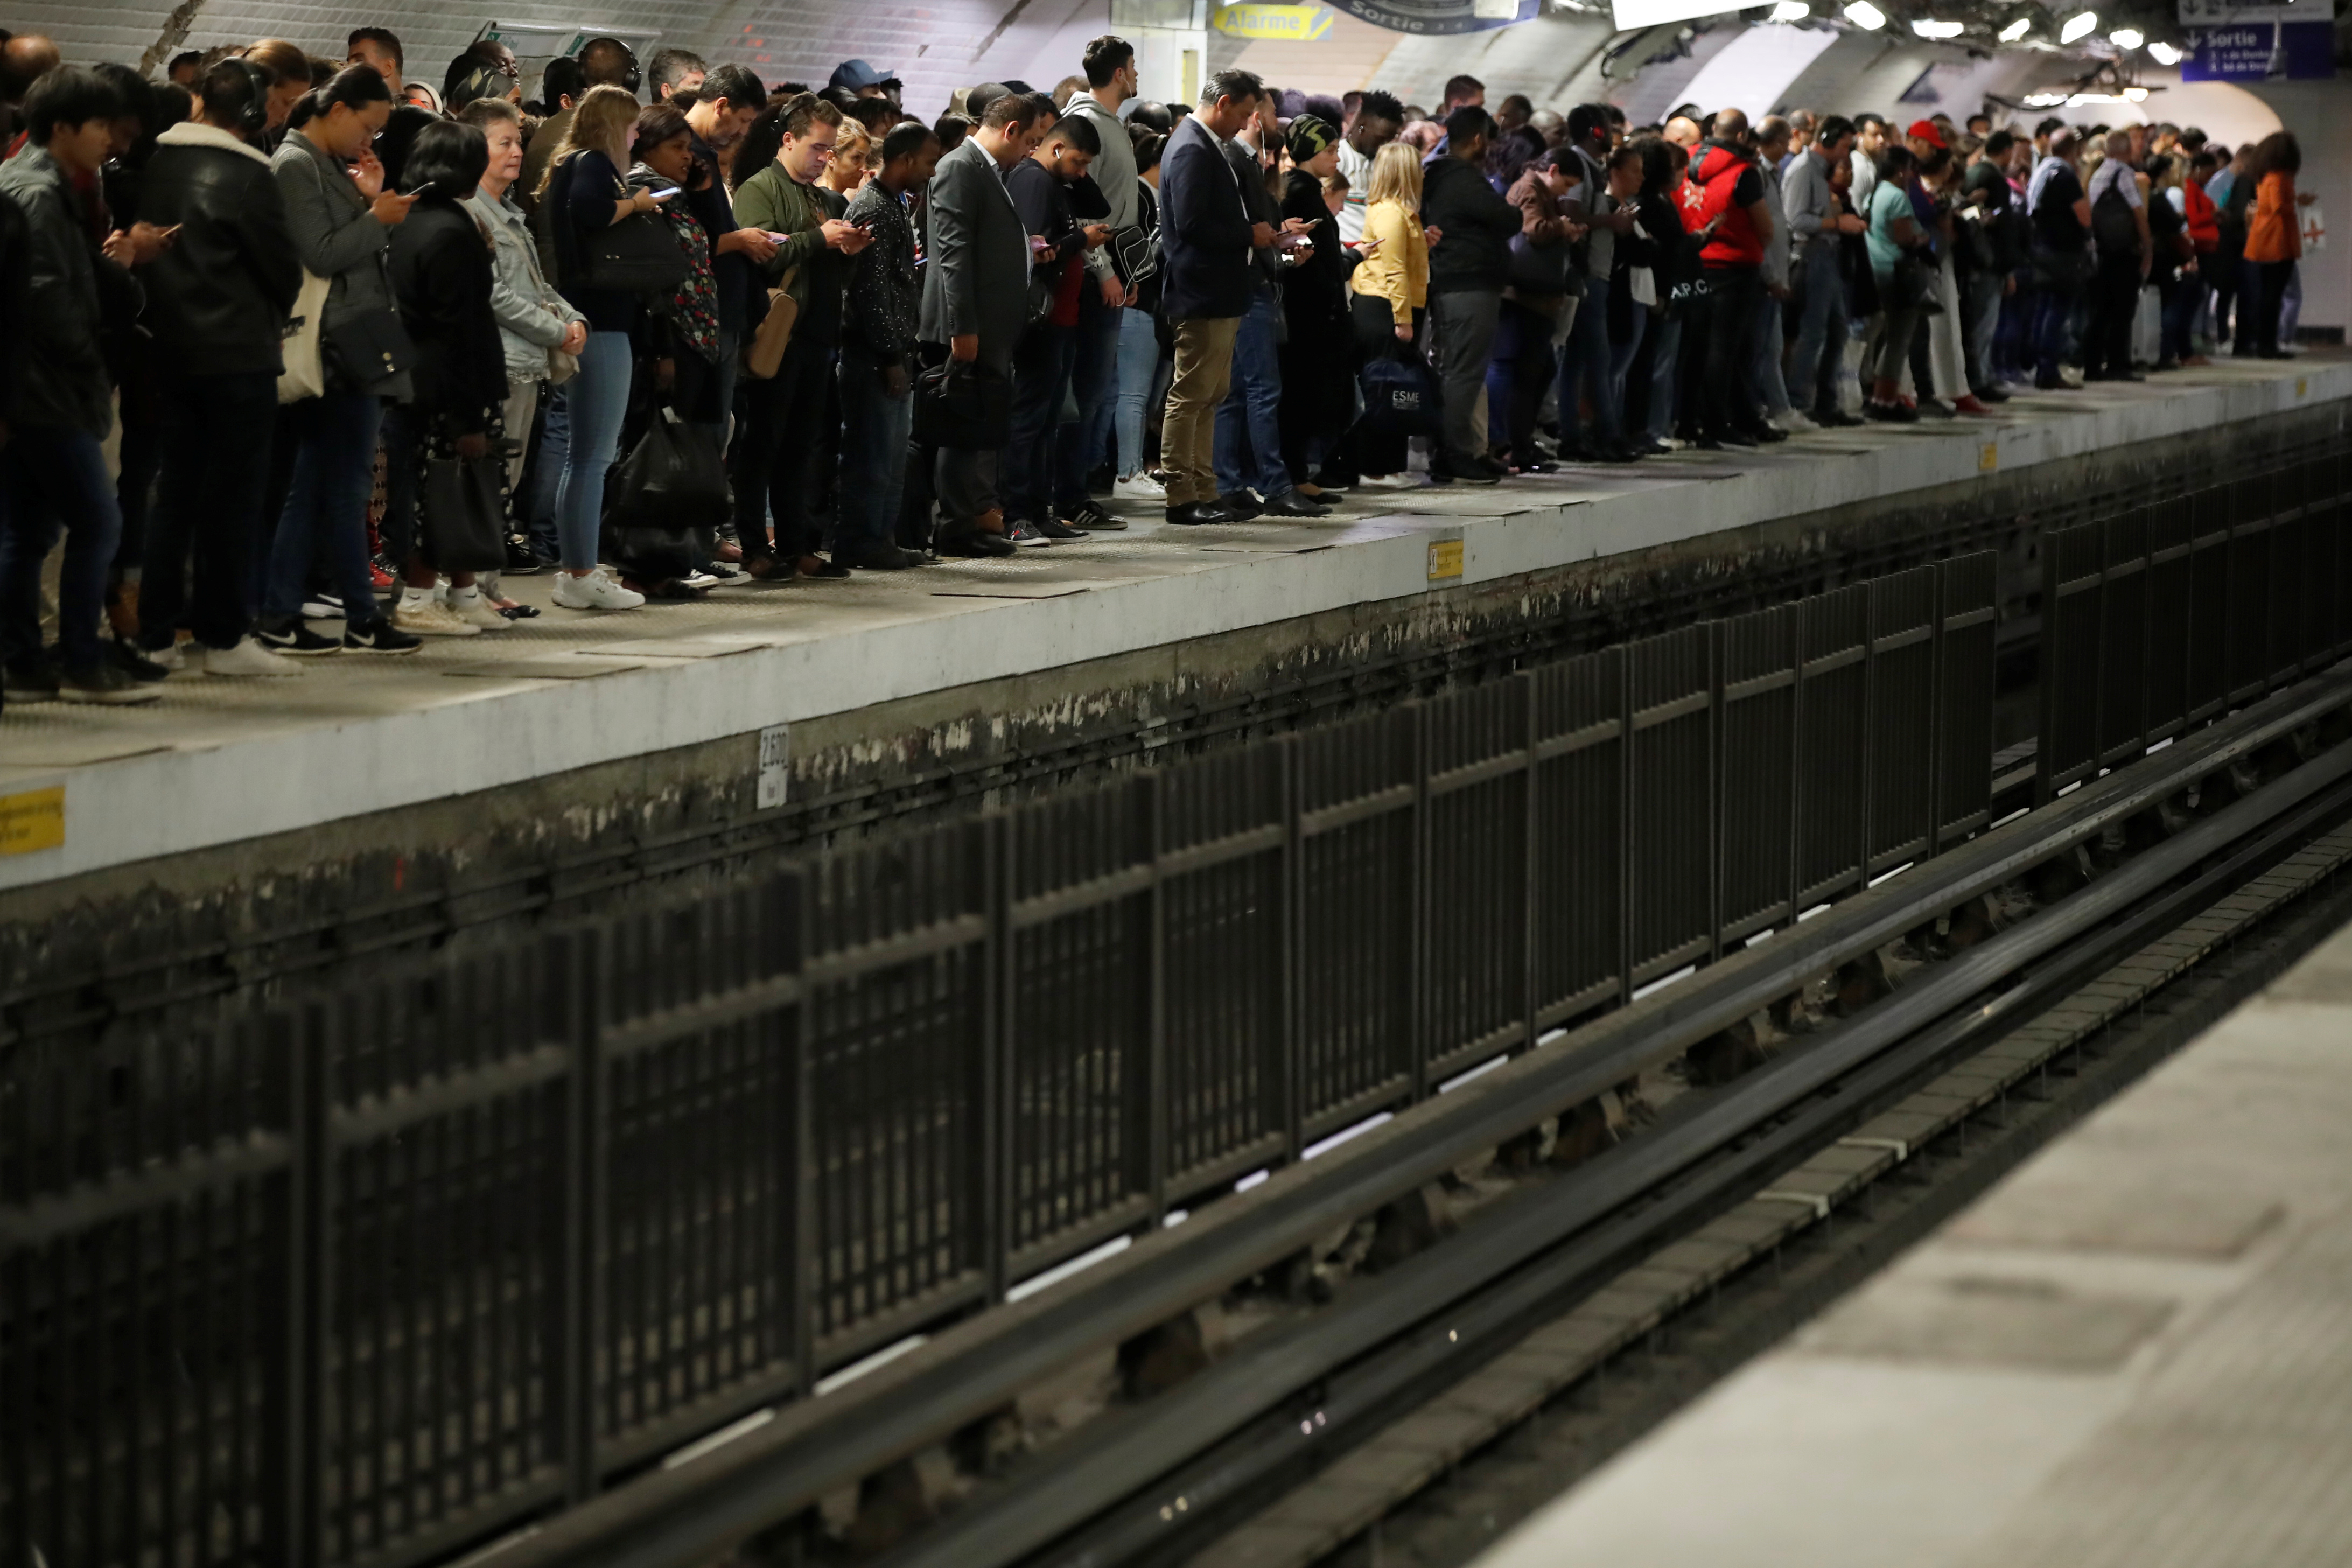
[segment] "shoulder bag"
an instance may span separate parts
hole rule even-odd
[[[1439,388],[1420,353],[1402,349],[1376,356],[1366,363],[1359,378],[1365,406],[1364,420],[1375,432],[1391,437],[1434,436],[1439,428]]]
[[[742,373],[751,379],[769,380],[776,374],[789,342],[797,317],[799,304],[789,292],[799,268],[788,268],[780,284],[768,289],[768,310],[742,352]]]
[[[321,324],[331,280],[305,270],[298,298],[281,333],[281,373],[278,384],[278,399],[281,405],[322,395],[326,386],[321,352]]]
[[[645,294],[673,293],[687,279],[690,266],[684,249],[659,213],[635,212],[583,237],[582,242],[579,286],[584,289]],[[629,193],[616,185],[614,201],[625,200]]]
[[[722,455],[708,428],[684,421],[672,407],[663,406],[614,474],[607,489],[603,523],[611,528],[651,527],[675,531],[723,522],[731,510],[732,497]]]
[[[430,563],[444,573],[497,571],[506,564],[506,509],[503,491],[503,458],[488,455],[478,458],[427,458],[420,501],[423,530]]]

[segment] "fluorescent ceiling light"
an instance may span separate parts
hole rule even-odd
[[[2071,44],[2092,33],[2098,24],[2095,12],[2085,11],[2077,14],[2064,22],[2060,32],[2060,42]]]
[[[2022,101],[2025,106],[2031,108],[2048,108],[2063,106],[2067,102],[2067,95],[2063,93],[2044,92],[2028,95]]]
[[[1886,19],[1885,15],[1866,0],[1850,0],[1843,11],[1845,18],[1855,25],[1867,30],[1876,30],[1884,26]]]
[[[2109,42],[2118,49],[2130,50],[2139,48],[2145,40],[2142,33],[2134,28],[2125,27],[2112,30],[2108,36]]]
[[[1769,20],[1778,23],[1790,24],[1806,21],[1811,16],[1811,7],[1806,0],[1777,0],[1769,16]]]
[[[2123,95],[2126,100],[2136,102],[2143,101],[2148,97],[2148,89],[2143,87],[2135,86],[2125,88]]]
[[[1942,20],[1915,20],[1911,25],[1915,33],[1923,37],[1934,39],[1948,38],[1959,36],[1964,30],[1964,25],[1957,21]]]
[[[2178,65],[2183,57],[2180,50],[2169,43],[2158,41],[2147,46],[2150,56],[2158,64],[2168,67]]]
[[[2030,16],[2020,16],[2000,29],[1997,37],[2001,42],[2014,42],[2022,38],[2031,29],[2032,24]]]

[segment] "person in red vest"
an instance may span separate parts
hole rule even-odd
[[[1699,447],[1709,450],[1786,440],[1786,433],[1769,425],[1756,405],[1748,367],[1753,363],[1764,252],[1774,228],[1747,117],[1738,109],[1725,109],[1715,117],[1713,135],[1692,158],[1685,203],[1686,226],[1696,229],[1719,219],[1701,256],[1707,286],[1698,330],[1706,343],[1698,407]]]

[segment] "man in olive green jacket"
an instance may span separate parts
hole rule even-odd
[[[764,269],[770,289],[783,289],[796,306],[791,339],[775,374],[767,380],[745,379],[745,424],[734,450],[732,481],[744,569],[755,577],[847,575],[847,568],[819,557],[820,531],[808,506],[810,459],[831,433],[827,426],[828,387],[837,352],[847,258],[864,248],[871,237],[845,220],[845,200],[815,184],[831,159],[842,116],[833,103],[804,94],[784,106],[781,144],[774,162],[745,177],[733,195],[738,225],[769,233],[776,246]],[[764,527],[772,513],[777,535],[772,547]]]

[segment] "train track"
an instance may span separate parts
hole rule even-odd
[[[1826,1017],[1719,1082],[1688,1087],[1634,1134],[1569,1171],[1548,1166],[1472,1211],[1460,1228],[1244,1336],[1199,1372],[1146,1400],[1114,1403],[1059,1442],[1022,1458],[889,1549],[859,1553],[889,1568],[1305,1567],[1368,1539],[1433,1481],[1591,1385],[1628,1351],[1681,1332],[1706,1303],[1772,1279],[1790,1246],[1917,1173],[1925,1155],[2079,1064],[2088,1039],[2331,879],[2352,851],[2351,672],[2329,672],[2271,697],[1491,1073],[1470,1092],[1439,1097],[1345,1149],[1228,1201],[1079,1279],[969,1324],[842,1394],[782,1411],[761,1431],[658,1478],[572,1510],[501,1554],[501,1568],[705,1563],[765,1528],[781,1561],[836,1556],[840,1539],[814,1524],[821,1500],[991,1419],[1070,1361],[1118,1344],[1221,1292],[1264,1285],[1324,1237],[1501,1152],[1540,1155],[1560,1115],[1733,1041],[1759,1016],[1797,1020],[1790,1001],[1842,987]]]

